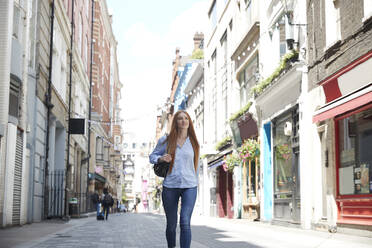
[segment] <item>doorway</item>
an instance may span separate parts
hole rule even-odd
[[[273,149],[274,171],[274,219],[296,223],[300,223],[301,213],[300,176],[299,155],[299,137],[298,133],[299,127],[299,119],[298,106],[281,115],[273,121]]]

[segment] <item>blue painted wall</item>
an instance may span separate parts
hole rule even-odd
[[[271,220],[273,217],[273,170],[271,154],[271,148],[271,122],[267,122],[269,123],[264,124],[263,129],[263,185],[264,195],[263,193],[264,199],[263,205],[264,213],[264,220]]]

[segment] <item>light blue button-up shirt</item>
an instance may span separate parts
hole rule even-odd
[[[170,188],[189,188],[196,187],[198,183],[198,177],[199,165],[196,173],[195,171],[194,164],[194,153],[192,145],[188,136],[186,140],[182,147],[177,145],[173,167],[171,173],[166,176],[163,182],[163,186]],[[150,163],[155,164],[157,163],[159,158],[165,154],[166,152],[167,143],[165,141],[167,136],[164,136],[159,139],[157,144],[154,150],[149,157]]]

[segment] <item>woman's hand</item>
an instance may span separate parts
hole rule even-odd
[[[172,158],[170,154],[165,154],[159,158],[159,162],[163,162],[162,161],[170,163],[172,160]]]

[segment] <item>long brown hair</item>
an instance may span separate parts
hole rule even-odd
[[[189,125],[187,133],[188,135],[194,151],[194,167],[196,172],[198,164],[199,156],[199,151],[200,147],[196,136],[192,121],[189,115],[186,111],[182,110],[178,110],[175,114],[173,118],[170,132],[168,136],[167,137],[166,142],[168,142],[167,149],[168,153],[172,156],[172,159],[168,173],[171,173],[175,159],[175,154],[177,146],[177,137],[178,133],[177,120],[178,116],[180,113],[184,113],[187,117],[189,121]]]

